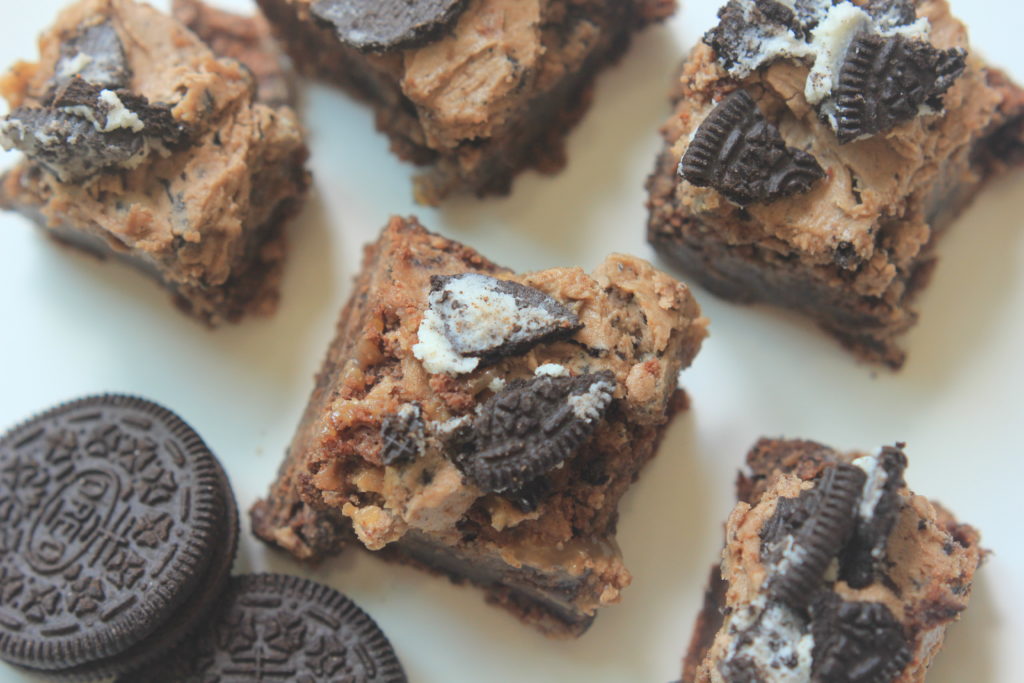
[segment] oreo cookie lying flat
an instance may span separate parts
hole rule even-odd
[[[788,518],[781,522],[768,521],[767,528],[774,528],[777,538],[783,529],[793,528],[774,543],[767,554],[775,568],[775,573],[768,580],[768,593],[771,600],[781,602],[792,608],[805,607],[821,584],[828,565],[844,545],[855,524],[857,509],[866,476],[863,470],[851,465],[839,464],[826,469],[813,489],[804,492],[794,503],[778,508],[777,512]]]
[[[942,109],[942,96],[965,69],[965,50],[958,48],[939,50],[926,42],[908,39],[900,35],[885,36],[863,32],[854,39],[846,53],[834,94],[836,101],[836,135],[841,144],[889,130],[899,124],[912,119],[919,114],[922,106],[938,111]]]
[[[102,395],[66,403],[17,426],[0,438],[0,658],[44,675],[76,679],[113,675],[152,659],[169,649],[201,619],[228,577],[237,538],[237,511],[224,473],[199,436],[173,413],[151,402],[128,396]]]
[[[404,683],[407,679],[392,646],[373,620],[350,600],[332,588],[297,577],[273,574],[252,574],[232,578],[222,600],[203,628],[157,664],[124,678],[124,682],[144,680],[154,683],[187,682],[249,683],[256,681],[292,681],[296,683],[335,681],[366,683]]]
[[[737,90],[722,100],[699,126],[678,166],[678,174],[696,186],[713,188],[731,201],[741,206],[757,202],[770,202],[786,196],[807,192],[816,181],[824,176],[824,172],[813,156],[795,148],[787,147],[777,128],[768,122],[751,96],[745,90]]]
[[[467,0],[377,0],[370,2],[363,0],[315,0],[309,8],[314,17],[329,24],[342,42],[359,50],[378,52],[420,46],[437,38],[444,30],[452,25],[465,8]]]
[[[536,504],[529,490],[537,486],[535,480],[568,460],[593,435],[611,402],[616,382],[610,371],[573,377],[540,376],[526,381],[518,379],[483,404],[466,434],[454,462],[472,483],[487,492],[513,491],[513,499],[521,497],[514,492],[522,491],[524,505]]]
[[[811,606],[811,630],[813,638],[812,663],[812,680],[834,683],[881,683],[895,680],[912,658],[902,626],[883,603],[844,601],[832,592],[823,592]]]

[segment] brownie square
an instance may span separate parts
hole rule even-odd
[[[595,74],[625,51],[633,31],[674,13],[675,0],[443,0],[413,3],[402,0],[384,0],[374,3],[351,0],[257,0],[300,71],[336,83],[375,107],[377,128],[389,135],[393,151],[403,159],[431,166],[415,180],[416,201],[434,205],[452,193],[506,194],[517,172],[531,167],[550,174],[564,166],[563,137],[585,112]]]
[[[701,683],[736,681],[883,681],[897,683],[921,681],[942,646],[946,629],[968,605],[974,574],[984,557],[977,530],[958,522],[948,510],[908,489],[903,477],[908,462],[901,443],[872,454],[842,453],[810,441],[761,439],[747,456],[748,471],[740,476],[737,488],[739,502],[728,519],[721,565],[715,568],[684,664],[683,680]]]
[[[899,368],[906,358],[896,339],[916,322],[915,297],[927,283],[936,261],[936,240],[992,176],[1024,160],[1024,92],[971,50],[965,27],[951,15],[945,0],[855,2],[819,0],[791,5],[773,1],[732,0],[720,10],[718,22],[685,62],[675,97],[675,112],[662,129],[666,145],[650,178],[648,238],[661,254],[718,295],[737,301],[764,301],[804,312],[862,358]]]
[[[319,560],[351,544],[482,587],[489,598],[549,635],[579,635],[589,626],[598,607],[614,603],[631,579],[614,539],[619,499],[654,453],[672,414],[686,406],[678,375],[693,360],[705,335],[706,322],[687,288],[634,256],[612,255],[589,276],[581,268],[560,268],[518,275],[493,263],[468,247],[426,231],[413,219],[393,218],[376,243],[368,246],[353,295],[345,307],[307,407],[270,494],[251,510],[255,534],[304,560]]]
[[[294,112],[288,106],[270,106],[256,100],[257,85],[250,69],[235,59],[219,58],[192,32],[176,20],[145,5],[126,0],[84,0],[65,9],[39,40],[40,61],[16,64],[0,82],[0,89],[12,110],[0,123],[0,144],[23,151],[27,157],[0,178],[0,206],[25,214],[57,240],[134,265],[167,287],[184,310],[213,326],[249,313],[270,314],[276,307],[284,250],[283,224],[298,210],[308,185],[304,139]]]

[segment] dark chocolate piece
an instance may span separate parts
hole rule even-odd
[[[385,465],[393,465],[414,460],[424,449],[425,427],[422,417],[422,411],[420,405],[416,403],[408,403],[398,413],[386,416],[381,422],[381,462]]]
[[[315,0],[309,8],[313,16],[331,25],[341,41],[361,51],[386,51],[421,46],[435,39],[456,20],[466,6],[466,0],[377,0],[370,2],[363,0]]]
[[[900,35],[885,37],[870,33],[862,33],[854,39],[844,58],[834,95],[836,100],[836,134],[841,144],[886,131],[917,116],[923,105],[937,111],[942,109],[942,96],[965,69],[965,50],[958,48],[939,50],[924,41],[909,40]]]
[[[869,0],[861,7],[885,29],[912,24],[917,18],[914,0]]]
[[[536,510],[542,502],[550,496],[552,489],[550,480],[544,475],[516,489],[503,492],[502,497],[508,500],[524,514]]]
[[[780,571],[767,581],[769,598],[796,609],[805,606],[820,586],[827,567],[846,542],[855,524],[857,509],[866,475],[860,468],[845,464],[839,464],[826,469],[813,489],[806,491],[798,498],[795,506],[788,504],[781,506],[777,513],[790,516],[790,521],[782,523],[773,522],[768,525],[776,529],[793,524],[794,530],[785,536],[792,538],[792,543],[786,543],[785,537],[774,543],[769,556]]]
[[[484,491],[498,492],[521,487],[564,463],[592,436],[609,405],[615,388],[615,381],[610,371],[573,377],[540,376],[527,381],[517,380],[482,405],[469,433],[468,442],[454,460],[471,482]]]
[[[884,604],[869,602],[847,602],[830,592],[823,592],[811,606],[813,646],[812,655],[812,680],[833,683],[890,683],[901,673],[913,657],[900,624]]]
[[[722,100],[701,124],[679,164],[678,173],[689,182],[701,187],[713,187],[729,200],[742,206],[756,202],[770,202],[790,195],[807,192],[813,183],[824,176],[824,172],[813,156],[795,148],[787,147],[777,128],[768,122],[751,97],[743,90],[738,90]]]
[[[879,457],[878,467],[882,469],[885,479],[880,493],[869,518],[858,517],[856,525],[850,539],[839,555],[840,566],[839,577],[854,588],[863,588],[874,582],[876,571],[883,562],[887,543],[903,504],[898,491],[905,486],[903,474],[907,464],[906,456],[899,447],[884,447]]]
[[[209,570],[227,550],[225,522],[229,507],[222,470],[198,435],[170,411],[144,400],[126,396],[106,395],[77,400],[47,411],[18,426],[0,438],[0,622],[0,658],[33,669],[64,674],[108,669],[104,660],[127,652],[159,627],[176,618],[186,599],[195,594],[202,580],[216,583]]]
[[[111,22],[108,20],[82,29],[61,44],[59,58],[55,68],[54,84],[59,88],[72,78],[76,76],[91,83],[110,89],[125,88],[130,85],[131,71],[125,56],[122,44]]]
[[[178,147],[188,140],[186,128],[175,121],[166,107],[150,105],[146,98],[123,90],[110,90],[74,77],[58,90],[45,107],[17,107],[0,124],[0,142],[6,148],[17,148],[49,171],[63,183],[81,182],[103,170],[120,166],[126,166],[148,154],[153,143],[170,149]]]
[[[146,673],[152,683],[188,681],[217,681],[221,683],[286,680],[307,683],[322,681],[349,681],[363,683],[405,683],[407,679],[393,648],[374,620],[346,597],[332,588],[299,577],[276,574],[251,574],[232,578],[217,611],[201,630]]]
[[[474,273],[460,275],[431,277],[431,304],[443,321],[445,336],[459,355],[470,357],[496,358],[521,353],[539,343],[571,335],[583,326],[573,311],[542,291],[519,283]],[[454,290],[462,284],[469,285],[475,289],[484,288],[496,298],[507,296],[513,299],[515,311],[509,311],[502,307],[494,312],[489,301],[465,301]],[[476,327],[480,320],[494,332],[483,336]],[[483,310],[466,310],[478,306]]]

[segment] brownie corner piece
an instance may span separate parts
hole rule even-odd
[[[810,441],[762,439],[747,456],[748,472],[740,478],[737,506],[728,520],[721,565],[714,570],[684,663],[685,680],[701,683],[743,680],[784,681],[872,681],[895,683],[921,681],[943,644],[946,628],[967,608],[974,575],[985,555],[977,530],[958,522],[946,509],[909,489],[903,477],[908,462],[902,444],[883,447],[873,454],[840,452]]]
[[[616,602],[630,579],[614,539],[618,501],[655,451],[672,414],[682,406],[679,374],[694,358],[705,335],[706,322],[687,288],[639,259],[615,254],[589,274],[577,267],[518,274],[496,265],[470,248],[425,230],[413,219],[393,218],[376,243],[369,245],[352,296],[343,310],[311,397],[271,493],[252,510],[254,533],[301,559],[318,560],[350,544],[484,588],[488,598],[550,635],[581,635],[599,607]]]
[[[1024,92],[997,69],[987,66],[968,44],[965,27],[951,15],[946,0],[918,3],[901,0],[862,3],[815,0],[796,4],[731,0],[719,11],[719,20],[684,63],[673,114],[663,127],[664,148],[648,181],[648,239],[662,255],[719,296],[738,301],[764,301],[803,312],[865,360],[900,368],[906,356],[897,339],[916,323],[915,298],[926,285],[936,262],[935,241],[991,176],[1024,160]]]
[[[347,0],[258,0],[275,31],[301,72],[331,81],[367,101],[375,110],[377,128],[389,136],[393,152],[404,159],[430,167],[415,179],[414,197],[422,204],[437,204],[450,194],[507,194],[514,176],[528,167],[552,174],[565,164],[564,137],[588,107],[591,86],[598,72],[624,52],[633,33],[642,26],[665,18],[675,12],[675,0],[449,0],[414,3],[392,0],[370,3]]]
[[[285,247],[284,226],[300,208],[309,183],[304,136],[294,111],[282,103],[257,99],[257,80],[269,79],[279,54],[264,54],[252,43],[245,51],[223,56],[174,18],[133,0],[82,0],[64,9],[40,38],[38,63],[14,67],[1,82],[12,111],[0,121],[0,144],[24,152],[24,158],[0,178],[0,206],[22,213],[58,241],[132,265],[165,286],[183,310],[213,326],[248,314],[271,314],[276,308]],[[201,10],[202,4],[178,2],[178,6]]]

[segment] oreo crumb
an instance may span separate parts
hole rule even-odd
[[[836,101],[835,126],[839,142],[843,144],[886,131],[917,116],[923,107],[933,111],[942,110],[941,98],[965,68],[965,50],[958,48],[939,50],[925,42],[907,39],[900,35],[884,36],[863,32],[854,39],[844,58],[834,96]]]
[[[610,404],[615,387],[614,377],[609,371],[575,377],[542,376],[513,382],[482,405],[453,460],[469,481],[485,492],[520,491],[551,470],[564,464],[593,434]]]
[[[420,405],[416,403],[409,403],[402,406],[398,413],[386,415],[381,423],[380,432],[382,442],[380,459],[385,466],[400,464],[411,461],[420,455],[425,447],[425,426],[422,416],[422,410]]]
[[[825,176],[824,172],[813,156],[795,148],[787,147],[777,128],[769,123],[760,111],[752,97],[745,90],[738,90],[721,101],[700,125],[679,164],[678,174],[696,186],[714,188],[731,201],[741,206],[757,202],[770,202],[786,196],[807,192],[814,182]]]
[[[446,29],[452,26],[465,8],[466,0],[377,0],[371,3],[364,0],[315,0],[309,8],[313,16],[333,28],[341,42],[362,51],[380,52],[422,46],[440,37]]]
[[[865,683],[888,682],[896,679],[913,657],[900,624],[884,604],[871,602],[847,602],[830,592],[821,594],[811,607],[811,629],[814,645],[812,655],[813,659],[812,680],[834,683]]]

